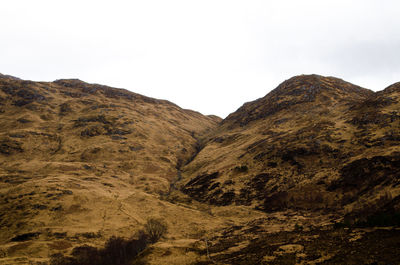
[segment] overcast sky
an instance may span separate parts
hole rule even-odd
[[[225,0],[142,1],[38,0],[2,0],[0,20],[0,73],[37,81],[50,81],[63,78],[78,78],[86,82],[103,84],[127,89],[148,96],[169,100],[183,107],[199,111],[204,114],[214,114],[224,117],[241,106],[244,102],[254,100],[265,95],[283,81],[295,75],[312,73],[339,77],[361,86],[375,90],[380,90],[395,82],[400,81],[400,0],[284,0],[244,1]]]

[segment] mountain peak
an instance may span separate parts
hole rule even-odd
[[[303,95],[308,95],[309,99],[313,100],[315,95],[324,91],[328,91],[348,94],[349,93],[354,94],[358,94],[364,96],[371,94],[370,90],[360,87],[335,77],[327,77],[314,74],[309,75],[301,75],[295,76],[283,82],[267,96],[275,96],[278,94],[290,95],[295,96]]]
[[[1,73],[0,74],[0,78],[10,79],[15,80],[20,80],[22,79],[9,75],[5,75]]]
[[[238,122],[242,126],[254,120],[262,119],[266,117],[277,113],[281,111],[291,109],[294,107],[307,109],[316,107],[322,104],[326,106],[332,106],[339,102],[345,103],[352,102],[357,102],[366,98],[375,93],[370,90],[357,86],[338,78],[332,77],[326,77],[313,74],[311,75],[303,75],[295,76],[283,82],[276,88],[266,95],[266,96],[255,101],[246,103],[234,113],[227,117],[224,122]]]
[[[397,91],[400,92],[400,82],[396,82],[398,83],[395,83],[384,89],[384,92],[387,93],[392,93]]]

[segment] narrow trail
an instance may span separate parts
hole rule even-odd
[[[134,217],[125,211],[125,209],[123,209],[123,203],[120,201],[118,201],[118,211],[119,211],[135,221],[138,225],[139,224],[141,223]]]

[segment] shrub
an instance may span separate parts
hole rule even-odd
[[[145,231],[140,231],[136,236],[129,239],[114,236],[108,239],[104,247],[100,249],[86,245],[75,247],[72,251],[71,256],[65,256],[59,253],[52,256],[50,262],[51,265],[133,265],[131,264],[142,265],[146,263],[138,257],[141,252],[145,250],[149,243],[155,243],[167,232],[167,225],[161,220],[154,218],[150,218],[145,225]]]
[[[299,232],[303,230],[303,226],[300,225],[296,223],[294,227],[294,230]]]
[[[123,265],[130,265],[137,256],[147,247],[148,243],[147,235],[143,232],[140,232],[137,238],[125,239],[121,237],[111,237],[106,243],[104,248],[100,249],[91,246],[85,245],[74,248],[71,254],[71,257],[66,257],[61,254],[53,255],[50,262],[51,265]]]
[[[104,249],[101,252],[102,260],[103,264],[118,264],[122,265],[130,263],[136,256],[146,248],[147,244],[147,237],[144,233],[140,233],[138,239],[134,240],[126,240],[120,237],[116,237],[114,236],[109,239],[106,244]]]
[[[242,173],[248,172],[248,167],[245,165],[241,165],[243,166],[237,166],[233,169],[237,172]]]
[[[32,233],[27,233],[18,235],[12,238],[11,241],[13,242],[17,242],[31,240],[34,238],[37,238],[40,234],[40,232],[30,232]]]
[[[167,231],[167,226],[162,220],[154,218],[149,218],[151,219],[148,219],[145,225],[145,231],[147,234],[151,243],[154,243],[158,241]]]

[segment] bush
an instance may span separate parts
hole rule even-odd
[[[144,233],[140,233],[138,240],[126,240],[120,237],[111,237],[107,242],[104,249],[102,250],[103,264],[121,264],[121,265],[130,263],[136,256],[146,248],[147,244],[147,237]]]
[[[243,166],[237,166],[233,169],[237,172],[242,173],[248,172],[248,167],[245,165],[241,165]]]
[[[125,239],[121,237],[111,237],[106,243],[104,249],[98,249],[91,246],[85,245],[74,248],[71,254],[73,257],[66,257],[60,254],[53,255],[50,262],[51,265],[123,265],[130,265],[133,261],[148,245],[148,237],[144,232],[140,232],[137,238]]]
[[[50,264],[53,265],[130,265],[135,264],[140,265],[144,264],[144,260],[138,259],[139,254],[146,249],[149,243],[155,243],[167,232],[167,225],[161,220],[154,218],[150,218],[145,225],[145,231],[140,231],[136,236],[129,239],[114,236],[108,239],[103,249],[100,249],[86,245],[75,247],[72,251],[71,256],[65,256],[61,254],[56,254],[51,257]]]
[[[145,231],[147,234],[151,243],[154,243],[158,241],[167,231],[167,226],[162,220],[154,218],[149,218],[151,219],[148,219],[145,225]]]

